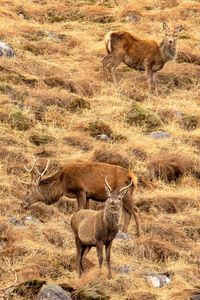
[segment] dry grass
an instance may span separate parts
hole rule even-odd
[[[0,137],[0,239],[4,246],[0,249],[0,288],[8,285],[14,281],[14,274],[17,273],[18,283],[26,282],[26,290],[14,294],[10,299],[35,299],[37,289],[41,281],[52,281],[70,286],[74,299],[157,299],[188,300],[192,294],[199,293],[200,279],[199,265],[200,257],[199,170],[200,141],[199,137],[200,111],[199,103],[200,89],[199,20],[200,4],[196,1],[175,0],[159,1],[128,1],[116,0],[108,1],[16,0],[10,1],[2,0],[0,11],[1,20],[0,29],[0,40],[11,46],[18,55],[14,58],[0,57],[0,120],[1,124]],[[138,189],[134,197],[140,211],[144,236],[141,240],[135,238],[135,223],[132,219],[129,230],[132,239],[128,241],[114,240],[111,259],[113,266],[130,266],[136,270],[129,274],[121,274],[113,269],[113,280],[107,281],[105,268],[100,272],[97,268],[97,256],[94,248],[85,260],[86,273],[80,281],[77,276],[74,238],[70,229],[69,221],[72,213],[77,210],[77,204],[75,200],[63,198],[53,206],[46,206],[41,203],[35,204],[27,211],[22,210],[20,204],[26,193],[26,188],[19,183],[17,177],[28,179],[24,166],[29,166],[33,154],[39,158],[38,166],[41,170],[49,156],[51,160],[48,174],[52,174],[69,161],[100,161],[127,167],[139,178]],[[159,73],[159,97],[147,100],[147,85],[144,74],[120,65],[117,75],[120,84],[116,88],[111,82],[104,84],[101,61],[105,54],[103,39],[105,33],[111,30],[128,30],[139,36],[159,41],[163,37],[162,24],[163,20],[171,26],[183,25],[184,30],[180,33],[178,62],[169,62]],[[147,273],[170,273],[171,283],[159,289],[153,288],[143,275]],[[25,228],[8,223],[7,218],[14,217],[20,219],[27,215],[31,215],[40,219],[42,223],[30,223]],[[149,132],[162,129],[170,134],[170,138],[158,140],[149,137]],[[102,209],[104,205],[91,201],[91,208]],[[110,138],[106,141],[97,138],[101,134],[105,134]],[[32,289],[32,280],[39,280],[36,290]]]

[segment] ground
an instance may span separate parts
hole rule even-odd
[[[170,299],[188,299],[193,292],[198,294],[200,285],[200,243],[199,181],[200,175],[200,92],[199,25],[200,1],[169,0],[165,1],[131,1],[113,0],[109,1],[19,0],[1,0],[0,15],[0,40],[13,48],[17,57],[0,57],[0,119],[1,123],[0,138],[0,238],[2,245],[0,251],[0,280],[2,289],[14,282],[17,274],[17,284],[30,280],[42,280],[72,286],[74,299],[156,299],[161,300]],[[143,233],[143,238],[137,238],[134,218],[129,227],[130,241],[115,240],[112,247],[111,265],[133,267],[135,271],[128,274],[121,274],[113,270],[113,280],[107,280],[105,267],[101,273],[97,267],[97,256],[94,248],[88,255],[85,264],[88,272],[80,280],[77,276],[75,242],[69,223],[71,215],[77,208],[75,200],[63,199],[60,203],[50,206],[40,203],[35,204],[26,212],[21,206],[27,187],[20,183],[17,176],[28,182],[29,176],[23,166],[31,167],[33,153],[38,159],[37,166],[41,171],[50,157],[50,162],[47,175],[53,174],[69,161],[100,161],[121,165],[129,169],[138,177],[138,188],[134,195],[134,200],[140,211]],[[145,39],[161,40],[164,35],[162,27],[164,21],[171,27],[184,26],[178,41],[179,52],[176,61],[168,62],[158,74],[159,86],[159,96],[148,100],[147,85],[144,73],[135,71],[121,64],[117,71],[118,86],[113,85],[111,78],[104,84],[101,60],[106,54],[103,38],[109,30],[127,30]],[[147,273],[168,273],[171,281],[160,289],[154,288],[150,282],[143,276]],[[14,217],[20,219],[26,216],[32,216],[40,219],[42,223],[29,222],[26,226],[17,226],[9,223],[7,218]],[[168,138],[156,139],[150,135],[155,131],[166,132]],[[13,299],[35,299],[35,295],[21,293]],[[107,134],[107,139],[103,140],[100,134]],[[99,209],[98,205],[92,203],[93,209]]]

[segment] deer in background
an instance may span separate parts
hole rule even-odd
[[[119,229],[122,212],[123,198],[127,192],[129,187],[132,185],[132,181],[128,186],[123,187],[118,191],[113,191],[105,178],[106,185],[105,186],[107,197],[104,210],[99,211],[89,210],[81,210],[73,214],[71,218],[71,227],[75,236],[75,239],[77,251],[77,262],[79,278],[80,278],[83,272],[83,259],[92,247],[96,247],[98,258],[99,264],[99,268],[103,267],[102,266],[103,260],[103,246],[105,245],[106,260],[107,264],[108,274],[108,279],[112,278],[110,263],[110,253],[113,239],[114,239]]]
[[[159,43],[153,40],[144,40],[130,33],[125,31],[109,32],[105,37],[105,42],[106,48],[108,55],[103,58],[102,62],[103,66],[104,78],[105,82],[107,79],[107,69],[109,69],[113,80],[116,85],[117,83],[115,74],[115,70],[120,63],[124,62],[127,66],[136,70],[145,70],[147,78],[149,90],[149,95],[153,94],[152,93],[152,89],[155,88],[156,95],[158,95],[157,84],[157,72],[162,69],[166,62],[170,61],[175,59],[177,55],[177,40],[178,34],[182,29],[181,25],[173,30],[169,30],[167,25],[163,22],[163,28],[165,32],[165,36],[161,42]]]
[[[72,198],[76,197],[77,199],[79,209],[84,209],[89,207],[89,199],[101,202],[105,202],[107,198],[104,186],[104,180],[107,175],[112,190],[119,191],[121,186],[126,186],[132,179],[132,183],[123,199],[124,223],[122,229],[125,233],[127,231],[131,216],[133,213],[136,223],[138,236],[141,236],[141,224],[138,210],[132,198],[132,194],[137,185],[137,177],[131,173],[131,171],[120,166],[96,162],[71,162],[66,165],[59,171],[55,174],[44,179],[42,179],[48,168],[49,160],[43,172],[41,173],[37,170],[35,170],[35,166],[37,159],[34,158],[34,161],[31,169],[26,168],[31,174],[31,181],[28,183],[21,180],[20,181],[28,185],[28,190],[24,200],[22,203],[22,207],[26,209],[32,204],[38,202],[42,202],[48,205],[55,203],[63,196],[67,196]],[[38,172],[38,176],[36,176]]]

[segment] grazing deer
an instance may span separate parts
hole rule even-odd
[[[116,85],[117,82],[115,74],[115,70],[120,63],[123,62],[128,66],[136,70],[145,70],[146,72],[149,89],[149,95],[153,94],[152,93],[152,89],[154,86],[156,94],[158,94],[157,89],[157,72],[162,69],[165,63],[176,58],[177,52],[177,38],[178,34],[182,29],[181,25],[174,29],[170,31],[165,23],[163,23],[163,28],[165,31],[165,36],[161,42],[159,43],[153,40],[144,40],[125,31],[109,32],[105,37],[105,42],[106,48],[108,55],[103,58],[102,63],[103,64],[104,80],[107,80],[107,74],[106,69],[109,69],[113,80]]]
[[[141,236],[141,224],[138,210],[133,200],[132,195],[133,191],[137,186],[137,177],[132,174],[131,171],[120,166],[96,162],[71,162],[64,166],[62,169],[52,176],[42,179],[43,176],[47,170],[49,162],[49,160],[43,172],[41,173],[37,170],[39,177],[35,177],[36,171],[34,170],[37,159],[34,158],[32,169],[25,168],[31,173],[31,182],[29,183],[19,180],[22,182],[28,184],[28,190],[22,205],[23,208],[27,208],[32,204],[36,202],[42,202],[48,205],[57,202],[61,196],[76,197],[77,199],[79,209],[89,208],[89,198],[95,201],[106,202],[107,196],[104,187],[104,179],[107,175],[112,189],[119,190],[121,186],[125,186],[132,180],[133,184],[129,188],[123,200],[124,224],[122,230],[126,233],[130,220],[131,216],[133,213],[136,223],[138,236]]]
[[[110,263],[110,252],[113,240],[118,232],[122,213],[123,198],[132,184],[132,182],[128,185],[122,188],[118,191],[113,191],[105,178],[106,183],[105,187],[107,198],[104,210],[99,211],[89,210],[81,210],[73,214],[71,221],[71,227],[74,233],[77,251],[77,259],[78,273],[80,278],[83,272],[83,259],[92,247],[96,247],[97,251],[98,258],[99,264],[99,268],[103,267],[102,266],[103,260],[103,246],[105,245],[106,258],[108,273],[108,279],[112,278]]]

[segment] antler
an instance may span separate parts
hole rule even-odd
[[[31,181],[30,182],[26,182],[22,180],[18,177],[18,180],[23,183],[26,184],[30,185],[32,183],[33,179],[33,173],[35,165],[38,159],[39,158],[35,158],[34,155],[32,155],[33,159],[33,164],[31,168],[29,169],[25,166],[24,165],[25,170],[31,173]]]
[[[108,185],[107,177],[109,176],[106,176],[105,181],[107,186],[112,193],[112,190],[109,184]]]
[[[46,166],[42,173],[38,170],[37,171],[40,176],[41,177],[45,175],[43,174],[45,174],[47,170],[49,165],[50,159],[48,159]]]
[[[133,183],[131,179],[131,183],[128,185],[120,189],[119,193],[120,191],[120,193],[124,190],[129,188],[132,184]]]

